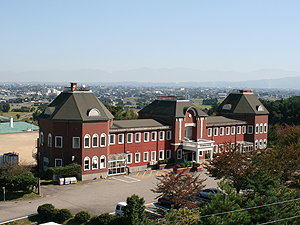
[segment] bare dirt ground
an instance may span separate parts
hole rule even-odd
[[[36,164],[36,160],[32,157],[33,153],[36,153],[36,141],[38,137],[38,132],[27,132],[23,133],[3,134],[0,134],[0,155],[1,155],[5,153],[14,152],[19,154],[19,162],[22,164]]]

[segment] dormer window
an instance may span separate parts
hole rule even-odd
[[[99,110],[95,108],[91,109],[88,113],[88,116],[92,117],[95,116],[101,116],[101,114]]]
[[[230,110],[232,106],[231,104],[225,104],[224,106],[223,104],[222,110]]]
[[[264,109],[262,105],[259,105],[255,108],[257,108],[257,111],[264,111]]]

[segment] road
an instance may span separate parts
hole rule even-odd
[[[92,215],[99,215],[107,212],[109,213],[114,212],[116,204],[121,201],[126,201],[127,197],[135,194],[145,199],[145,204],[152,208],[152,203],[156,202],[155,197],[158,195],[149,190],[155,187],[156,181],[156,176],[170,171],[167,170],[151,171],[144,171],[127,176],[123,175],[111,177],[107,179],[102,179],[80,182],[76,184],[59,186],[55,185],[41,186],[42,196],[43,197],[30,200],[0,202],[0,222],[2,222],[21,217],[37,213],[38,206],[47,203],[51,203],[57,208],[67,208],[74,214],[82,210],[87,211]],[[217,186],[217,181],[207,176],[204,172],[201,172],[201,178],[208,178],[205,182],[207,188]]]

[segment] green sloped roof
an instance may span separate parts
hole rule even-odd
[[[13,127],[10,127],[10,119],[3,116],[0,116],[0,121],[1,119],[0,126],[0,134],[16,133],[29,132],[35,131],[39,131],[39,127],[35,125],[26,122],[20,121],[13,121]]]
[[[113,124],[110,129],[114,129],[133,128],[152,127],[158,127],[171,126],[170,124],[164,121],[155,119],[138,119],[134,120],[114,120]]]
[[[205,113],[188,100],[156,100],[138,112],[140,113],[138,114],[142,115],[154,117],[177,118],[175,117],[185,117],[186,111],[190,108],[194,108],[197,112],[198,116],[207,116],[207,114]]]
[[[248,93],[233,93],[229,94],[227,98],[221,103],[217,110],[217,114],[245,114],[264,115],[269,114],[268,110],[267,110],[254,94],[252,93],[246,92]]]
[[[109,120],[114,118],[112,114],[109,111],[98,99],[92,92],[87,92],[79,91],[77,92],[64,92],[59,95],[40,116],[39,118],[49,119],[54,120],[61,120],[82,121],[98,121]],[[89,112],[93,109],[99,110],[100,115],[93,116],[89,116]]]

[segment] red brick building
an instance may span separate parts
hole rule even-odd
[[[154,166],[159,160],[173,158],[175,162],[194,161],[199,162],[204,159],[207,152],[211,158],[214,152],[220,152],[225,150],[224,142],[238,147],[242,151],[248,151],[254,149],[266,147],[267,136],[268,112],[251,91],[234,91],[222,103],[217,112],[217,116],[208,117],[205,113],[183,97],[161,97],[139,111],[139,120],[114,120],[113,116],[88,88],[78,87],[76,83],[71,83],[71,87],[62,92],[46,109],[39,117],[40,135],[38,143],[39,159],[38,163],[41,170],[45,170],[49,167],[67,165],[75,161],[82,166],[82,180],[103,176],[121,174],[131,171],[145,170]]]

